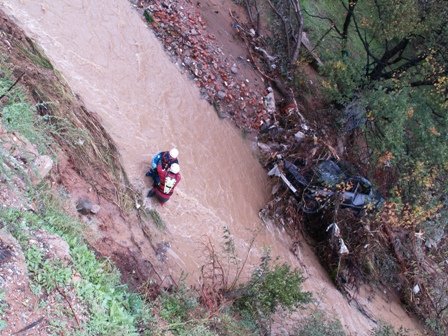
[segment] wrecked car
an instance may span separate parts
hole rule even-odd
[[[283,160],[283,172],[276,163],[275,167],[267,174],[281,177],[284,182],[299,200],[301,210],[309,214],[316,213],[331,206],[337,205],[343,208],[352,208],[356,215],[361,215],[379,208],[384,201],[383,197],[373,189],[371,182],[365,178],[360,176],[349,176],[335,161],[329,160],[325,160],[314,166],[310,169],[303,171],[293,163],[287,160]]]

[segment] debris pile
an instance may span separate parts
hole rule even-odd
[[[239,71],[239,65],[231,62],[218,45],[215,36],[206,32],[206,25],[200,15],[191,3],[180,1],[166,1],[161,2],[153,1],[149,3],[141,1],[138,5],[142,7],[144,17],[147,23],[152,25],[157,38],[161,41],[168,54],[182,69],[186,71],[200,89],[201,96],[211,103],[221,117],[230,116],[239,127],[256,132],[266,118],[266,107],[264,103],[265,87],[259,90],[251,89],[247,79],[236,79]],[[239,56],[239,61],[248,62]]]
[[[207,32],[207,26],[192,3],[181,0],[176,2],[169,0],[141,0],[137,5],[147,23],[151,25],[157,38],[161,41],[166,51],[171,58],[183,71],[187,72],[200,90],[202,97],[212,104],[220,115],[231,118],[236,125],[257,134],[257,143],[261,153],[261,160],[266,168],[270,169],[277,163],[287,158],[293,161],[303,161],[306,166],[322,160],[337,159],[344,155],[344,148],[335,143],[335,135],[325,127],[325,122],[317,128],[318,120],[311,125],[299,111],[299,105],[295,100],[293,92],[271,74],[275,60],[268,52],[261,48],[262,44],[249,29],[243,29],[240,23],[235,22],[235,33],[248,47],[248,59],[238,59],[242,62],[250,62],[267,81],[255,88],[244,80],[238,79],[239,67],[241,63],[235,64],[224,54],[213,35]],[[299,201],[278,181],[272,191],[273,198],[259,213],[261,219],[265,221],[272,219],[281,227],[294,236],[296,231],[303,229],[302,223],[310,220],[310,216],[299,210]],[[339,214],[343,218],[338,225],[341,229],[334,241],[339,244],[337,249],[329,245],[328,240],[323,238],[319,245],[329,262],[338,261],[340,255],[346,256],[349,245],[351,249],[355,244],[346,245],[342,237],[346,235],[345,229],[354,221],[358,222],[352,213],[341,210]],[[325,221],[320,217],[321,225],[314,227],[320,235],[330,235],[326,230],[335,219],[332,212],[325,212]],[[269,75],[265,74],[260,68],[263,62],[269,65]]]

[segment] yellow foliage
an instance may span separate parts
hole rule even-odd
[[[383,222],[387,222],[392,226],[398,227],[402,227],[407,229],[416,230],[420,223],[427,220],[427,219],[437,215],[437,211],[441,208],[441,206],[430,209],[422,205],[414,205],[406,204],[400,207],[397,203],[391,202],[386,202],[382,209],[380,217]]]
[[[379,164],[382,165],[389,165],[391,160],[395,157],[393,155],[390,151],[388,151],[378,159]]]
[[[437,131],[435,127],[431,127],[430,130],[431,133],[435,135],[440,135],[440,132]]]
[[[333,88],[330,82],[323,80],[322,79],[322,84],[321,82],[322,87],[326,89],[331,89],[329,90],[333,89]]]
[[[335,61],[337,62],[334,62],[332,66],[333,66],[334,69],[338,69],[344,71],[348,68],[347,67],[344,63],[340,61]]]

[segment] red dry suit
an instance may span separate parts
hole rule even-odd
[[[174,191],[174,189],[180,181],[181,177],[180,173],[175,174],[168,170],[163,170],[162,165],[158,163],[157,170],[158,174],[160,178],[160,184],[152,188],[158,198],[159,202],[164,203],[168,201],[172,195]]]

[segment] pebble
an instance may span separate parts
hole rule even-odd
[[[222,91],[218,91],[217,96],[220,100],[224,99],[226,97],[226,93]]]

